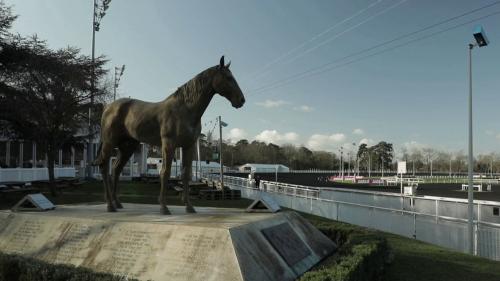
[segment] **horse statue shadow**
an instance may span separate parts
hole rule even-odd
[[[118,198],[118,182],[119,176],[129,159],[141,142],[161,147],[162,157],[162,165],[160,173],[161,185],[159,200],[161,214],[171,214],[166,205],[166,197],[167,181],[170,177],[171,166],[176,147],[181,147],[183,152],[182,171],[182,179],[184,187],[184,194],[183,199],[187,212],[196,213],[189,199],[189,182],[191,175],[193,155],[196,141],[201,132],[201,118],[213,97],[217,93],[229,100],[234,108],[241,108],[245,102],[244,96],[237,82],[229,69],[230,63],[224,65],[224,56],[222,56],[218,65],[208,68],[180,87],[171,95],[161,102],[153,103],[127,98],[118,99],[106,107],[103,113],[101,121],[101,140],[96,160],[94,164],[100,167],[103,181],[105,197],[108,212],[115,212],[117,208],[123,208]],[[118,156],[112,167],[111,180],[109,172],[109,160],[115,148],[118,148]]]

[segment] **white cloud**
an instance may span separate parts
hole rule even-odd
[[[232,128],[226,136],[226,138],[230,139],[233,143],[233,141],[237,141],[241,139],[243,139],[247,137],[247,133],[244,129],[236,128]]]
[[[307,145],[310,149],[315,150],[325,150],[332,151],[338,147],[339,143],[344,141],[346,137],[345,136],[345,135],[341,133],[337,133],[335,134],[329,135],[315,134],[310,137],[307,143]]]
[[[490,135],[490,136],[494,135],[494,132],[491,130],[487,130],[485,131],[486,135]]]
[[[305,112],[311,112],[315,109],[314,108],[306,105],[302,105],[298,107],[294,107],[294,110]]]
[[[266,100],[263,102],[257,102],[256,105],[261,106],[267,108],[273,108],[282,106],[286,104],[288,104],[288,102],[281,100]]]
[[[415,150],[419,150],[424,148],[427,147],[427,146],[416,141],[412,140],[411,141],[403,143],[402,146],[409,151]]]
[[[373,139],[365,138],[364,138],[359,141],[359,145],[363,144],[367,144],[369,146],[373,145],[375,143]]]
[[[496,139],[500,140],[500,132],[499,134],[496,134],[495,138],[496,136]]]
[[[299,140],[299,136],[297,133],[293,132],[289,132],[282,134],[281,134],[276,130],[264,130],[255,137],[256,140],[261,141],[266,143],[283,144],[289,143],[294,144]]]
[[[354,129],[352,133],[356,135],[363,135],[364,133],[364,132],[361,128],[358,128]]]

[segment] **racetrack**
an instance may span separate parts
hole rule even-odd
[[[326,180],[331,176],[335,176],[334,174],[316,173],[278,173],[277,181],[284,183],[327,188],[340,188],[370,191],[400,193],[400,186],[372,186],[365,184],[354,184],[334,182]],[[467,199],[467,192],[461,190],[461,183],[433,183],[431,184],[419,184],[417,192],[417,196],[432,196],[458,198]],[[474,199],[476,200],[495,201],[500,202],[500,185],[492,185],[492,191],[474,192]],[[277,176],[273,173],[258,173],[254,175],[262,180],[275,181]],[[249,174],[243,173],[239,173],[237,174],[228,174],[226,175],[237,176],[247,178]],[[485,185],[483,189],[487,189]]]

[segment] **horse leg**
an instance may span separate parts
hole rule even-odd
[[[102,148],[99,155],[100,161],[99,165],[103,182],[104,188],[104,198],[107,203],[107,212],[116,212],[116,209],[112,203],[111,188],[110,180],[109,175],[109,160],[113,151],[113,147],[107,143],[103,143]]]
[[[194,146],[192,146],[187,148],[183,148],[182,174],[183,184],[184,188],[183,192],[184,192],[183,200],[186,207],[186,212],[191,213],[196,213],[196,212],[191,203],[190,200],[189,193],[190,195],[189,188],[190,190],[189,181],[191,180],[192,174],[192,163],[194,148]]]
[[[112,172],[112,187],[113,191],[112,196],[113,202],[116,208],[120,209],[124,208],[118,198],[119,190],[118,185],[119,177],[124,167],[134,152],[138,144],[137,142],[131,142],[120,146],[117,160],[114,162]]]
[[[166,192],[168,181],[170,177],[172,161],[174,156],[175,151],[175,147],[172,142],[167,139],[162,139],[162,167],[160,173],[161,188],[159,200],[160,206],[160,213],[166,215],[171,214],[166,205]]]

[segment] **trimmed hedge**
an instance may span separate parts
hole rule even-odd
[[[137,279],[129,279],[125,277],[117,276],[107,273],[96,273],[89,269],[68,265],[56,264],[52,264],[32,258],[24,257],[23,256],[0,253],[0,281],[126,281],[132,281]]]
[[[357,281],[380,280],[385,265],[390,259],[390,251],[386,239],[375,232],[367,230],[341,223],[333,222],[322,222],[311,220],[316,227],[340,246],[335,255],[327,259],[311,271],[305,273],[299,280],[302,281]]]

